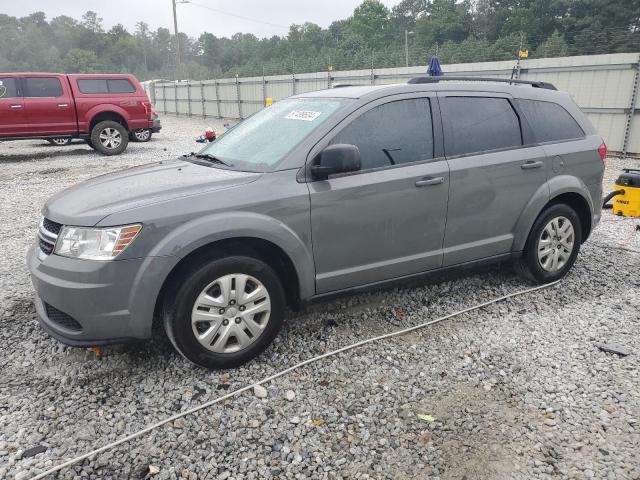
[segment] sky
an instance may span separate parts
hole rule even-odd
[[[191,2],[177,5],[179,31],[195,37],[206,31],[218,36],[230,36],[237,32],[252,33],[259,37],[269,37],[273,35],[286,35],[289,24],[309,21],[326,28],[334,20],[348,18],[361,0],[191,0]],[[48,19],[61,15],[66,15],[78,19],[88,10],[93,10],[102,18],[106,29],[118,23],[123,24],[129,31],[133,32],[138,21],[144,21],[154,30],[160,27],[173,28],[171,0],[61,0],[57,1],[45,0],[0,0],[0,13],[21,17],[37,11],[44,11]],[[381,0],[389,8],[400,0]]]

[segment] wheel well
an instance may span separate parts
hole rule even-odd
[[[101,112],[93,117],[90,124],[89,133],[93,130],[94,126],[100,122],[110,120],[119,123],[124,126],[127,131],[129,130],[127,123],[121,115],[114,112]]]
[[[551,205],[562,204],[566,204],[575,210],[580,220],[582,233],[581,243],[583,243],[589,236],[591,232],[592,220],[590,207],[586,200],[579,194],[570,192],[568,193],[560,194],[552,199],[545,208]]]
[[[240,237],[213,242],[197,249],[182,259],[172,270],[165,280],[156,301],[154,318],[158,318],[162,308],[164,296],[175,287],[178,279],[192,268],[206,261],[224,256],[234,255],[244,255],[256,258],[266,263],[274,269],[281,281],[284,289],[288,306],[297,311],[300,305],[299,284],[299,279],[293,263],[289,257],[281,248],[269,241],[257,238],[247,237]]]

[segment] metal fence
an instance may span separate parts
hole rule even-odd
[[[640,77],[640,53],[619,53],[611,54],[522,60],[516,78],[551,82],[559,89],[570,93],[601,134],[612,152],[640,154],[640,121],[636,118],[640,111],[640,100],[638,93]],[[156,81],[145,82],[144,86],[159,112],[177,115],[242,119],[264,107],[267,98],[272,98],[274,102],[295,94],[330,88],[338,84],[359,84],[376,85],[403,82],[414,75],[426,72],[426,66],[377,69],[321,72],[297,74],[195,81],[162,82]],[[476,76],[510,77],[515,61],[489,62],[443,65],[444,74]]]

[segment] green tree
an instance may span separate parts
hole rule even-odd
[[[68,52],[63,61],[65,70],[68,73],[100,73],[100,69],[98,59],[95,53],[91,51],[80,49],[73,49]]]

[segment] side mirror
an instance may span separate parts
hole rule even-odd
[[[359,150],[357,146],[348,144],[335,144],[327,147],[320,153],[318,163],[312,166],[311,170],[314,178],[320,180],[326,180],[331,174],[345,173],[357,171],[361,169],[361,159]]]

